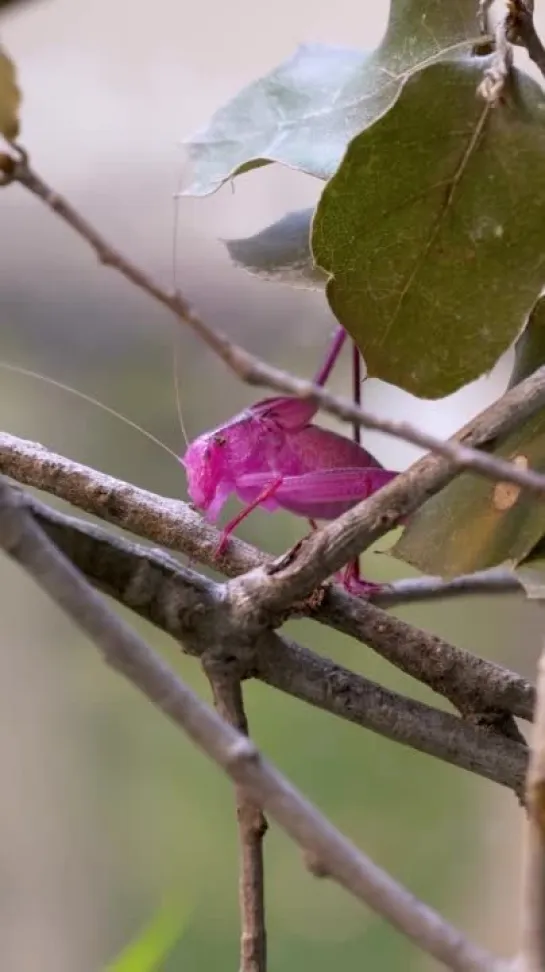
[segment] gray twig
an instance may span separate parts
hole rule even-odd
[[[440,577],[418,577],[399,580],[378,589],[370,594],[370,601],[378,606],[389,607],[435,600],[447,600],[460,597],[491,595],[510,593],[522,593],[524,588],[514,572],[506,568],[492,568],[444,580]]]
[[[320,870],[387,919],[393,926],[454,972],[496,972],[505,965],[470,941],[428,906],[419,901],[348,841],[269,764],[261,756],[253,743],[207,707],[175,674],[126,623],[109,609],[101,597],[90,588],[82,576],[45,535],[26,509],[23,498],[4,481],[0,481],[0,545],[10,557],[21,565],[41,587],[92,640],[101,650],[107,663],[122,674],[178,726],[259,805],[320,865]]]

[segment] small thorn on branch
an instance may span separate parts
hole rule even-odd
[[[324,879],[330,877],[330,872],[322,860],[314,853],[310,851],[303,851],[303,859],[306,867],[313,876],[320,879]]]

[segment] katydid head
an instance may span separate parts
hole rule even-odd
[[[192,442],[180,460],[186,471],[189,496],[194,504],[206,513],[208,519],[212,521],[216,519],[224,502],[231,491],[231,486],[225,474],[224,449],[227,440],[220,432],[204,433]]]

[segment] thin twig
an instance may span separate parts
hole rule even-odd
[[[526,803],[528,811],[524,860],[522,931],[522,972],[543,972],[545,968],[545,641],[538,666],[536,714],[533,730],[526,789]]]
[[[71,205],[66,199],[54,191],[28,165],[26,152],[14,146],[18,156],[13,166],[5,173],[4,184],[15,180],[39,198],[93,248],[102,263],[115,269],[134,285],[157,300],[197,334],[229,367],[239,378],[251,385],[265,387],[287,394],[315,401],[324,410],[346,421],[384,432],[442,456],[452,464],[453,472],[468,469],[494,480],[509,482],[541,495],[545,490],[545,476],[532,470],[522,469],[507,461],[467,447],[453,440],[446,442],[420,430],[406,422],[381,418],[373,415],[347,399],[338,398],[317,385],[294,377],[259,360],[231,341],[223,334],[206,324],[180,293],[171,294],[109,244]],[[538,373],[545,387],[545,367]],[[541,401],[545,404],[545,389]]]
[[[267,822],[260,808],[249,799],[243,788],[237,785],[235,789],[236,795],[236,807],[239,836],[239,904],[241,919],[240,962],[239,972],[265,972],[267,965],[267,944],[265,912],[263,841],[267,830]],[[244,707],[240,675],[236,671],[232,661],[223,661],[206,651],[203,657],[203,666],[211,684],[216,710],[221,717],[241,733],[248,737],[248,725]]]
[[[446,580],[440,577],[421,577],[398,580],[373,592],[368,596],[371,602],[379,606],[386,607],[471,596],[495,595],[509,593],[522,593],[524,589],[513,570],[498,567],[484,570]]]
[[[275,633],[264,632],[252,639],[251,651],[238,640],[233,654],[244,672],[289,695],[358,726],[509,787],[521,795],[526,771],[527,747],[489,726],[484,728],[395,693]],[[221,589],[212,581],[181,565],[161,549],[151,550],[112,534],[101,527],[68,517],[27,495],[25,503],[53,541],[96,586],[176,639],[188,653],[201,658],[205,647],[201,637],[195,637],[195,618],[211,617],[221,603]],[[421,643],[408,639],[407,654],[431,660],[443,674],[445,684],[463,680],[456,670],[465,666],[465,683],[472,688],[474,698],[478,698],[480,684],[483,698],[495,701],[498,712],[502,701],[515,707],[531,713],[532,688],[523,678],[482,660],[460,654],[461,664],[451,660],[446,644],[443,658],[438,646],[429,645],[423,632]],[[221,633],[228,636],[223,613]]]
[[[0,471],[24,484],[48,491],[85,511],[161,545],[185,553],[192,559],[221,570],[232,578],[263,565],[271,565],[273,558],[240,540],[232,538],[227,552],[219,564],[214,559],[220,534],[186,503],[161,497],[48,451],[45,447],[5,434],[0,434]],[[464,711],[508,713],[531,720],[534,702],[533,687],[521,676],[462,650],[435,636],[387,614],[378,607],[349,596],[336,585],[331,587],[320,606],[307,606],[307,611],[318,621],[359,640],[411,676],[427,684]]]
[[[321,870],[384,917],[397,929],[454,972],[496,972],[505,965],[471,942],[433,910],[418,900],[349,842],[269,764],[260,755],[256,746],[207,707],[121,618],[114,614],[35,523],[20,497],[4,482],[0,482],[0,545],[99,647],[108,663],[122,674],[164,713],[186,732],[193,741],[270,815],[309,856],[320,862]]]

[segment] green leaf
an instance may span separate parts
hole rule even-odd
[[[529,558],[516,569],[515,574],[525,590],[526,596],[531,600],[543,600],[545,597],[545,552],[542,550],[538,556],[533,555]]]
[[[392,0],[388,31],[379,49],[371,53],[319,44],[301,45],[293,55],[271,72],[248,86],[215,113],[208,124],[185,142],[192,171],[192,179],[183,194],[199,196],[214,192],[228,179],[259,165],[278,162],[325,180],[335,171],[351,138],[368,126],[393,103],[408,72],[418,69],[431,59],[468,48],[477,34],[476,0],[457,0],[456,4],[443,0]]]
[[[162,907],[135,940],[125,947],[121,953],[107,967],[106,972],[157,972],[184,932],[189,918],[189,912],[181,909],[179,903],[173,902]]]
[[[520,492],[516,486],[492,483],[467,472],[456,479],[423,506],[413,517],[391,553],[426,573],[451,576],[508,563],[514,566],[525,562],[526,572],[519,579],[528,588],[536,583],[534,574],[541,568],[527,562],[540,556],[539,545],[545,533],[545,503],[538,498]],[[542,409],[522,426],[489,446],[487,451],[545,472],[545,409]],[[545,362],[545,299],[536,302],[524,332],[516,341],[516,361],[510,385],[516,384]]]
[[[4,51],[0,47],[0,134],[9,140],[13,140],[19,135],[19,120],[18,115],[21,98],[20,90],[17,85],[16,73],[14,64]]]
[[[515,343],[515,360],[508,388],[511,388],[527,377],[545,363],[545,297],[540,297],[532,309],[527,323],[522,332]]]
[[[475,95],[483,70],[483,58],[467,58],[461,61],[436,63],[408,79],[395,106],[372,127],[353,140],[338,171],[324,190],[314,219],[312,245],[316,263],[333,276],[326,287],[330,307],[361,350],[370,374],[423,397],[433,398],[447,395],[490,369],[515,338],[541,290],[545,274],[542,252],[545,241],[545,102],[541,89],[527,76],[516,73],[517,97],[491,107]]]
[[[251,237],[224,241],[229,254],[235,265],[262,278],[288,284],[304,289],[323,289],[326,281],[326,274],[314,265],[310,251],[309,239],[312,210],[306,209],[288,214],[278,221]]]
[[[495,483],[465,472],[424,505],[411,519],[400,539],[391,552],[395,556],[429,574],[450,577],[507,563],[516,565],[528,556],[545,532],[545,503],[540,499],[531,496],[513,484]],[[492,450],[494,454],[514,461],[523,468],[532,467],[545,473],[545,412],[540,412],[523,427],[510,435]]]

